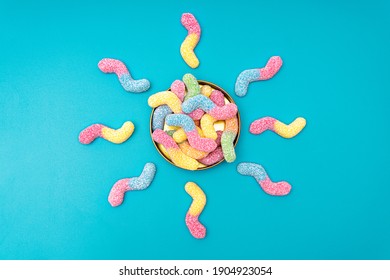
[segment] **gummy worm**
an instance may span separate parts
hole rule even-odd
[[[114,73],[117,75],[122,86],[126,91],[131,92],[137,93],[147,91],[150,87],[150,82],[146,79],[134,80],[131,75],[124,63],[119,60],[108,58],[104,58],[97,64],[100,70],[105,73]]]
[[[301,117],[296,118],[293,122],[287,125],[271,117],[265,117],[260,119],[253,121],[250,126],[250,132],[253,134],[260,134],[267,130],[271,130],[281,136],[285,138],[291,138],[297,135],[306,125],[306,120]]]
[[[149,187],[153,180],[156,172],[156,166],[152,163],[146,163],[140,176],[139,177],[127,178],[119,180],[114,184],[109,194],[108,199],[109,203],[114,207],[121,205],[124,199],[125,192],[135,190],[143,190]]]
[[[181,107],[182,103],[178,97],[177,96],[177,95],[170,91],[161,91],[163,92],[159,92],[152,95],[148,98],[148,104],[150,107],[155,108],[161,105],[168,105],[171,110],[175,113],[181,113],[182,111]]]
[[[134,124],[130,121],[126,121],[122,126],[122,127],[116,130],[110,128],[104,125],[100,124],[94,124],[86,128],[80,132],[79,137],[79,142],[83,144],[89,144],[99,137],[104,138],[104,139],[113,143],[118,144],[122,143],[128,139],[133,134],[134,130]]]
[[[240,73],[236,81],[235,87],[235,91],[236,95],[241,97],[246,96],[249,83],[256,81],[263,80],[267,80],[272,78],[279,70],[282,66],[283,62],[280,56],[272,56],[268,61],[264,68],[260,68],[244,70],[244,71]]]
[[[207,166],[212,165],[220,161],[224,158],[223,152],[221,146],[220,148],[221,142],[221,137],[223,132],[221,131],[217,131],[218,138],[217,138],[216,142],[218,146],[214,151],[210,153],[205,157],[199,160],[199,162]]]
[[[201,30],[200,26],[198,22],[192,14],[188,13],[184,13],[181,18],[181,22],[184,27],[189,31],[185,39],[181,45],[180,51],[181,55],[184,60],[191,68],[195,68],[199,66],[199,61],[194,52],[194,49],[198,43],[200,38]]]
[[[238,121],[237,117],[233,118],[225,121],[225,129],[222,135],[221,142],[221,144],[225,160],[229,163],[234,162],[236,158],[235,150],[234,148],[234,144],[233,144],[238,132]]]
[[[171,84],[171,88],[170,86],[172,92],[175,93],[180,100],[181,101],[183,101],[186,94],[185,91],[185,85],[182,81],[178,80],[176,80]]]
[[[205,95],[206,97],[210,97],[211,93],[213,92],[213,88],[208,85],[203,85],[201,88],[201,94]]]
[[[180,142],[179,146],[183,153],[192,158],[198,160],[203,158],[207,156],[208,154],[207,152],[201,151],[194,148],[190,145],[188,141],[185,141],[181,143]]]
[[[214,119],[219,120],[224,120],[232,118],[237,114],[237,106],[232,103],[227,104],[223,106],[216,106],[210,99],[203,95],[197,95],[187,100],[182,103],[182,111],[187,114],[192,112],[196,109],[201,109],[211,115]]]
[[[186,215],[185,221],[188,228],[192,236],[198,239],[204,238],[206,234],[206,229],[199,221],[199,217],[203,210],[205,206],[206,202],[206,195],[198,185],[193,182],[188,182],[185,186],[185,191],[192,197],[193,201]]]
[[[200,94],[200,87],[196,78],[196,77],[191,74],[188,73],[183,76],[183,81],[187,88],[187,93],[185,96],[184,100],[186,100],[199,94]],[[204,114],[204,111],[200,109],[197,109],[192,112],[188,114],[193,120],[200,120]]]
[[[169,107],[168,105],[162,105],[158,107],[157,107],[154,112],[153,114],[152,123],[152,129],[153,131],[158,128],[159,129],[163,129],[166,116],[172,113],[172,111]]]
[[[188,139],[186,133],[183,128],[180,128],[174,132],[172,136],[176,143],[181,143]],[[200,137],[205,137],[204,133],[203,133],[202,129],[197,126],[196,127],[197,131]]]
[[[216,105],[221,107],[225,105],[225,99],[224,95],[221,91],[217,90],[213,90],[209,97],[211,101],[213,101]]]
[[[175,165],[185,169],[191,170],[195,170],[199,167],[199,162],[192,158],[186,155],[181,151],[179,147],[172,138],[162,130],[158,129],[157,129],[152,133],[152,137],[155,142],[162,144],[167,151],[170,158]]]
[[[205,136],[206,137],[215,140],[217,139],[217,134],[214,127],[214,124],[216,121],[213,117],[208,114],[205,114],[201,119],[200,123],[201,127],[202,130]]]
[[[214,150],[218,146],[213,139],[205,138],[201,138],[198,133],[195,125],[193,120],[189,116],[182,114],[171,114],[166,117],[166,123],[169,125],[182,127],[186,133],[189,144],[194,148],[198,150],[206,152],[210,152]]]
[[[261,165],[254,163],[245,162],[238,164],[237,169],[240,174],[254,177],[261,187],[267,194],[277,196],[283,196],[288,194],[291,190],[291,185],[285,181],[275,183],[271,181],[263,167]]]

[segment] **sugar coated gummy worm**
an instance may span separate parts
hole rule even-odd
[[[131,92],[138,93],[146,91],[150,88],[150,82],[146,79],[134,80],[131,75],[124,63],[119,60],[108,58],[104,58],[97,64],[100,70],[105,73],[114,73],[117,75],[122,86],[126,91]]]
[[[291,138],[299,134],[302,129],[306,126],[306,120],[301,117],[296,118],[293,122],[287,125],[271,117],[266,117],[253,121],[250,126],[250,132],[253,134],[260,134],[267,130],[271,130],[281,136],[285,138]]]
[[[156,166],[152,163],[146,163],[140,176],[139,177],[127,178],[119,180],[115,183],[111,190],[109,194],[108,200],[110,204],[114,207],[121,205],[124,199],[125,192],[129,191],[138,190],[143,190],[149,187],[153,180],[156,172]]]
[[[201,118],[200,125],[201,123],[201,128],[205,136],[206,137],[215,140],[217,139],[217,135],[216,131],[214,127],[214,124],[216,121],[213,117],[208,114],[206,114]]]
[[[278,72],[281,67],[283,62],[280,56],[272,56],[268,61],[265,68],[244,70],[244,71],[240,73],[236,81],[235,87],[235,91],[236,95],[241,97],[246,96],[249,83],[256,81],[262,80],[266,80],[270,79]]]
[[[219,120],[224,120],[232,118],[236,115],[238,110],[236,105],[232,103],[227,104],[223,106],[216,106],[210,99],[203,95],[197,95],[185,101],[182,104],[182,111],[187,114],[190,113],[199,108],[211,115],[214,119]]]
[[[166,117],[166,124],[172,126],[178,126],[183,128],[186,133],[188,141],[192,147],[198,150],[206,152],[210,152],[214,150],[218,146],[213,139],[205,138],[201,138],[197,130],[193,120],[189,116],[182,114],[171,114]]]
[[[99,137],[104,138],[104,139],[113,143],[118,144],[122,143],[128,139],[133,134],[134,130],[134,124],[130,121],[126,121],[122,126],[122,127],[116,130],[110,128],[104,125],[100,124],[94,124],[86,128],[80,132],[79,137],[79,142],[83,144],[89,144]]]
[[[183,153],[192,158],[198,160],[203,158],[207,156],[208,154],[207,152],[201,151],[194,148],[187,142],[189,141],[185,141],[179,144],[178,144]]]
[[[181,22],[184,27],[189,31],[185,39],[181,45],[180,51],[181,55],[184,60],[191,68],[195,68],[199,66],[199,61],[194,52],[194,50],[200,39],[201,29],[199,24],[195,17],[190,13],[184,13],[181,18]]]
[[[171,110],[175,113],[181,113],[182,111],[181,107],[182,103],[178,97],[177,96],[177,95],[170,91],[161,91],[163,92],[159,92],[152,95],[148,98],[148,105],[153,108],[155,108],[162,105],[168,105]]]
[[[185,186],[185,191],[192,197],[193,201],[187,213],[185,218],[185,222],[192,236],[198,239],[203,239],[206,235],[206,228],[199,222],[199,218],[205,206],[206,202],[206,195],[198,185],[192,182],[188,182]]]
[[[211,102],[212,100],[216,105],[221,107],[225,105],[225,99],[224,95],[221,91],[217,90],[213,90],[209,98],[210,98]]]
[[[196,78],[191,74],[188,73],[183,76],[183,81],[187,89],[187,93],[185,96],[184,100],[186,100],[190,98],[200,94],[200,87],[198,82]],[[204,111],[200,109],[196,109],[188,114],[193,120],[200,120],[203,115],[204,115]]]
[[[225,130],[222,135],[221,140],[221,144],[225,160],[229,163],[234,162],[236,158],[236,155],[234,147],[234,141],[236,138],[238,131],[238,121],[237,117],[233,118],[225,121]]]
[[[291,190],[291,185],[285,181],[275,183],[271,181],[263,167],[261,165],[254,163],[244,162],[237,165],[237,171],[243,175],[250,176],[254,177],[261,187],[267,194],[275,196],[283,196],[288,194]]]
[[[181,143],[187,140],[187,135],[183,128],[179,128],[174,132],[172,136],[176,143]],[[196,127],[197,131],[200,137],[205,137],[204,133],[203,133],[202,129],[197,126]]]
[[[213,165],[214,164],[220,161],[224,158],[223,152],[221,147],[217,147],[215,150],[210,153],[205,157],[199,160],[199,162],[207,166]]]
[[[185,91],[185,85],[182,81],[178,80],[175,80],[171,85],[171,91],[176,94],[180,101],[183,101],[186,94]]]
[[[172,113],[172,111],[169,107],[168,105],[162,105],[158,107],[157,107],[154,112],[153,114],[152,123],[152,128],[153,132],[155,129],[163,129],[166,116]]]
[[[157,129],[152,133],[152,139],[156,142],[162,144],[167,151],[168,154],[173,163],[178,166],[184,169],[191,170],[195,170],[199,167],[199,162],[192,158],[184,154],[174,140],[167,134],[163,130]]]

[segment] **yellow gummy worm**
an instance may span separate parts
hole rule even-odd
[[[210,138],[214,140],[216,140],[218,136],[215,130],[214,125],[214,124],[216,121],[212,116],[208,114],[204,114],[201,119],[200,124],[205,137]]]
[[[179,146],[183,153],[192,158],[198,160],[203,158],[207,156],[208,154],[207,152],[201,151],[196,149],[189,145],[188,141],[185,141],[181,143],[180,142]]]
[[[183,42],[180,49],[180,52],[184,60],[191,68],[195,68],[199,66],[199,61],[194,52],[194,48],[195,48],[199,40],[199,36],[197,34],[193,33],[188,35],[187,36]]]
[[[181,143],[186,140],[187,140],[187,136],[184,130],[185,129],[180,128],[176,130],[172,136],[176,143]],[[200,137],[204,138],[205,136],[202,130],[202,129],[197,126],[196,126],[198,133]]]
[[[274,124],[274,128],[273,130],[279,135],[285,138],[291,138],[297,135],[306,125],[306,120],[301,117],[297,117],[293,122],[288,125],[285,124],[277,120]]]
[[[164,91],[156,93],[150,96],[148,100],[148,105],[153,108],[155,108],[159,106],[164,104],[168,105],[173,112],[177,114],[182,113],[181,106],[181,102],[177,95],[170,91]]]
[[[196,184],[193,182],[188,182],[185,186],[185,190],[193,199],[193,201],[189,209],[188,213],[193,216],[199,216],[203,210],[206,203],[206,197],[204,193],[200,187]]]
[[[198,161],[188,156],[181,151],[180,148],[168,148],[167,151],[169,155],[170,158],[174,164],[182,168],[189,170],[197,170],[199,163]]]
[[[214,89],[208,85],[203,85],[201,88],[201,94],[205,95],[206,97],[210,97],[211,94]]]
[[[122,127],[116,130],[105,126],[103,127],[102,128],[101,133],[103,138],[111,142],[118,144],[122,143],[128,139],[133,133],[134,131],[134,124],[130,121],[126,121],[122,126]]]

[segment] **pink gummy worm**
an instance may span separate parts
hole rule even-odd
[[[260,134],[267,130],[271,130],[274,131],[274,125],[276,121],[277,120],[271,117],[263,117],[263,118],[256,120],[251,123],[249,131],[253,134]]]
[[[281,67],[283,63],[283,62],[280,56],[272,56],[268,61],[265,67],[259,69],[260,75],[259,81],[260,80],[266,80],[270,79],[278,72]]]
[[[216,105],[221,107],[225,105],[225,100],[224,95],[221,91],[217,90],[213,90],[210,96],[210,98]]]
[[[192,34],[194,33],[198,35],[199,38],[200,36],[201,30],[198,22],[194,16],[190,13],[184,13],[183,15],[182,13],[181,21],[182,25],[188,30],[188,34]]]
[[[101,132],[103,127],[105,127],[104,125],[98,124],[94,124],[90,126],[89,126],[80,132],[79,137],[79,142],[83,144],[89,144],[97,138],[102,136]]]
[[[230,103],[221,107],[217,106],[216,106],[207,113],[210,115],[215,119],[218,120],[224,120],[232,118],[236,115],[238,110],[236,105],[232,103]]]
[[[288,183],[284,181],[275,183],[271,181],[269,177],[266,175],[265,179],[258,181],[261,187],[267,194],[275,196],[283,196],[289,194],[289,193],[291,190],[291,185]]]
[[[208,138],[201,138],[198,133],[196,127],[193,131],[186,132],[189,144],[194,148],[198,150],[206,152],[210,152],[214,151],[217,147],[217,146],[216,142],[212,139]]]
[[[129,185],[131,179],[130,178],[126,178],[120,180],[115,183],[110,192],[108,199],[109,203],[114,207],[121,205],[124,199],[124,195],[126,191],[132,190]]]
[[[185,95],[185,85],[182,81],[178,80],[175,80],[171,85],[171,91],[177,95],[181,102],[182,100],[183,102]]]
[[[124,74],[129,74],[129,72],[127,68],[124,64],[124,63],[119,60],[108,58],[103,58],[98,64],[99,69],[103,72],[106,73],[115,73],[119,78]]]
[[[203,110],[199,108],[200,109],[197,109],[192,112],[187,114],[190,117],[194,120],[200,120],[204,114],[204,111]]]
[[[187,226],[189,230],[193,237],[200,239],[205,237],[206,233],[206,228],[200,223],[198,219],[199,215],[193,216],[188,213],[187,214],[185,220]]]
[[[208,166],[218,162],[222,160],[224,157],[222,148],[219,146],[212,152],[208,154],[205,158],[198,160],[201,163]]]
[[[162,144],[166,149],[171,149],[169,148],[175,149],[179,149],[178,145],[176,143],[171,136],[170,137],[167,133],[160,129],[156,129],[153,133],[152,136],[153,140],[158,143]]]

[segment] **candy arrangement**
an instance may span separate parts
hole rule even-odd
[[[235,153],[234,144],[238,136],[239,126],[238,110],[236,105],[230,102],[220,90],[204,83],[199,83],[197,79],[191,74],[184,74],[182,83],[180,80],[173,81],[171,90],[156,93],[150,96],[148,100],[149,107],[154,108],[152,119],[152,139],[158,144],[158,148],[165,156],[169,160],[174,164],[179,167],[190,170],[196,170],[211,166],[225,159],[229,163],[234,161],[236,157]],[[203,92],[209,92],[208,96],[202,93],[202,88],[208,86]],[[194,123],[200,119],[200,127]]]
[[[152,139],[157,149],[169,162],[178,167],[192,171],[205,169],[215,166],[224,160],[228,163],[234,162],[237,156],[235,149],[240,131],[240,119],[237,106],[227,92],[217,86],[207,82],[197,80],[194,75],[188,73],[182,76],[182,80],[176,80],[171,84],[170,89],[158,92],[149,96],[148,105],[153,108],[150,125]],[[108,196],[108,203],[115,208],[123,203],[126,192],[130,191],[147,189],[153,181],[156,173],[156,165],[150,162],[145,164],[142,173],[137,177],[120,179],[113,185]],[[194,182],[188,182],[185,186],[185,191],[192,197],[193,201],[185,217],[185,223],[189,231],[194,238],[201,239],[206,236],[206,227],[198,220],[206,204],[206,196],[202,189]],[[126,121],[121,128],[115,130],[99,123],[91,125],[81,131],[79,135],[79,142],[83,144],[89,144],[99,137],[116,144],[122,143],[130,138],[134,131],[134,124],[130,121]],[[285,181],[277,182],[272,182],[265,170],[260,164],[247,162],[243,162],[237,165],[237,172],[242,175],[253,177],[265,193],[274,196],[284,196],[290,193],[291,185]],[[263,68],[250,69],[242,71],[236,79],[235,92],[237,96],[244,97],[247,93],[248,87],[251,82],[271,79],[280,69],[283,63],[282,59],[278,56],[272,56]],[[306,125],[306,121],[303,117],[296,118],[291,124],[286,124],[272,117],[263,117],[251,122],[249,129],[250,133],[257,135],[270,130],[285,138],[291,138],[299,134]],[[115,73],[124,89],[129,92],[136,93],[147,91],[150,87],[150,82],[146,79],[134,80],[123,62],[119,60],[110,58],[103,58],[98,64],[99,69],[105,73]],[[192,68],[199,67],[199,61],[194,51],[200,39],[201,30],[198,22],[192,14],[184,13],[181,18],[182,25],[187,29],[188,33],[180,48],[180,52],[186,64]]]

